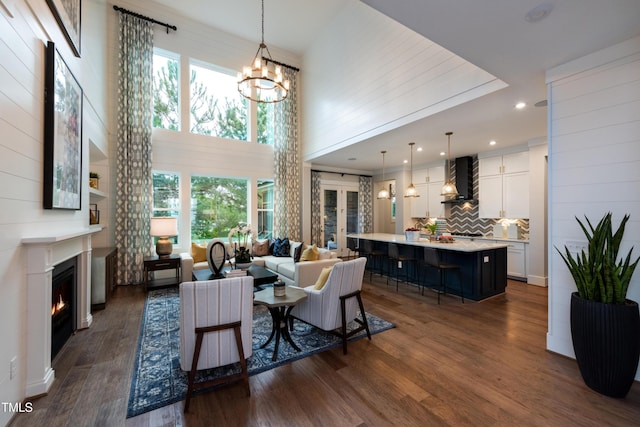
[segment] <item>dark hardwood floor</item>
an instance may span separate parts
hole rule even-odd
[[[11,426],[252,426],[256,425],[277,426],[378,426],[391,425],[414,426],[437,425],[510,426],[636,426],[640,424],[640,384],[635,383],[626,399],[614,399],[598,395],[583,384],[575,361],[544,350],[547,328],[547,289],[510,281],[505,295],[478,303],[468,301],[463,305],[458,297],[444,297],[441,305],[437,305],[436,295],[428,290],[422,297],[415,287],[401,284],[399,293],[382,278],[374,276],[371,284],[365,276],[364,301],[366,310],[396,324],[396,328],[350,344],[346,357],[338,348],[250,377],[251,397],[245,396],[241,385],[233,385],[192,399],[190,414],[183,415],[181,402],[129,419],[125,418],[134,357],[145,296],[139,287],[118,288],[105,310],[94,313],[93,327],[75,334],[53,362],[56,379],[48,395],[32,400],[34,412],[14,417]]]

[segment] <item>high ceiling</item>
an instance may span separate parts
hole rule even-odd
[[[533,105],[546,99],[545,70],[630,38],[640,35],[640,0],[495,0],[484,2],[473,0],[438,1],[434,0],[362,0],[367,4],[494,75],[507,83],[509,87],[422,120],[312,160],[315,165],[370,172],[381,168],[380,150],[387,150],[386,163],[388,168],[400,167],[409,154],[408,142],[415,141],[417,147],[424,147],[424,151],[414,153],[414,166],[439,159],[441,151],[446,150],[445,131],[453,131],[450,155],[454,157],[525,144],[532,139],[547,137],[547,108]],[[314,35],[337,15],[346,4],[360,0],[265,0],[265,39],[267,43],[302,55],[314,40]],[[154,0],[168,7],[180,7],[178,12],[188,17],[257,43],[260,39],[260,1],[256,0]],[[549,15],[537,22],[527,21],[527,13],[541,5],[551,6]],[[527,107],[521,111],[514,108],[517,101],[526,101]],[[492,139],[498,143],[494,147],[488,144]]]

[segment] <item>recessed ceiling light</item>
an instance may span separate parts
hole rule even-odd
[[[408,160],[404,159],[406,160],[403,160],[404,165],[405,164],[408,163]]]
[[[354,157],[352,157],[348,158],[349,161],[353,161],[358,160]]]
[[[525,20],[532,23],[534,22],[538,22],[547,17],[551,12],[553,8],[553,5],[549,3],[544,3],[535,7],[528,12],[525,16]]]
[[[444,156],[447,154],[444,152],[440,152],[440,156]]]
[[[515,106],[516,109],[522,109],[526,107],[526,103],[521,101],[522,102],[518,102]]]
[[[422,147],[418,147],[416,150],[417,152],[421,152],[423,150]]]
[[[489,143],[489,145],[496,145],[497,142],[495,140],[491,140]]]

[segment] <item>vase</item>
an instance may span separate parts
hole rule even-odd
[[[405,238],[407,242],[415,242],[419,240],[420,236],[420,231],[405,231]]]
[[[577,363],[585,384],[592,389],[606,396],[620,398],[626,396],[633,383],[638,364],[640,353],[640,316],[638,310],[638,304],[634,301],[626,300],[624,304],[609,304],[583,299],[575,292],[571,295],[570,318],[570,323],[573,345]]]

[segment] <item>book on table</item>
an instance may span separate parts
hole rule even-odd
[[[228,270],[224,272],[224,274],[225,278],[238,277],[246,276],[247,274],[248,273],[244,270],[236,269],[231,269],[233,270]]]

